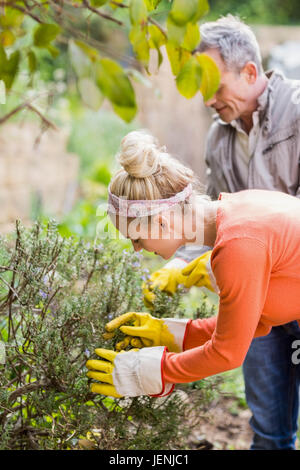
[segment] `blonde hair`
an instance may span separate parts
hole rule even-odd
[[[185,166],[167,152],[165,147],[161,147],[156,139],[146,130],[143,129],[137,131],[133,131],[128,134],[122,139],[120,151],[117,155],[117,159],[122,167],[114,176],[110,183],[110,189],[113,194],[119,197],[123,196],[130,200],[148,200],[163,199],[171,197],[180,192],[191,182],[194,190],[198,187],[199,183],[193,171],[189,168]]]

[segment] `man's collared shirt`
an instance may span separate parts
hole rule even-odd
[[[235,192],[247,189],[264,189],[281,191],[294,196],[300,197],[300,102],[295,98],[300,89],[300,81],[286,79],[280,72],[272,71],[265,73],[269,80],[265,90],[258,99],[258,107],[253,116],[253,128],[248,137],[243,130],[240,122],[225,123],[218,115],[214,116],[215,120],[209,130],[207,141],[205,160],[208,168],[207,175],[207,193],[216,200],[221,192]]]
[[[237,132],[235,136],[235,155],[239,160],[239,166],[240,176],[245,189],[248,185],[249,163],[255,151],[257,143],[260,130],[260,112],[264,110],[267,105],[269,89],[268,90],[268,83],[264,90],[258,99],[258,106],[252,115],[253,125],[252,129],[250,131],[249,136],[243,128],[241,119],[234,120],[230,122],[231,126],[235,128]]]

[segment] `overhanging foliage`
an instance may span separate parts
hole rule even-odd
[[[31,78],[39,67],[39,57],[38,50],[47,50],[54,59],[60,54],[62,45],[68,46],[71,62],[78,78],[78,89],[84,102],[97,111],[105,99],[109,100],[115,112],[126,122],[130,122],[136,115],[137,105],[133,86],[131,80],[137,77],[136,69],[142,68],[149,73],[150,49],[157,50],[158,69],[163,61],[162,47],[165,47],[179,92],[187,98],[191,98],[199,91],[203,94],[204,100],[208,100],[217,90],[219,82],[219,72],[214,62],[207,55],[193,52],[200,42],[199,22],[209,9],[208,0],[174,0],[168,3],[164,22],[160,23],[154,18],[162,0],[90,0],[62,0],[58,3],[52,0],[41,2],[33,0],[1,1],[0,30],[0,81],[5,84],[7,92],[11,90],[22,65],[22,69],[26,68]],[[135,72],[129,67],[112,57],[116,51],[107,52],[103,44],[93,37],[92,33],[82,32],[76,25],[77,21],[89,22],[91,17],[96,17],[101,22],[110,22],[120,28],[131,44],[135,57],[133,61]],[[123,21],[116,15],[121,8]]]

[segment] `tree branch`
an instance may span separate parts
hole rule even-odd
[[[83,0],[83,5],[89,10],[101,17],[110,21],[112,21],[121,26],[125,25],[124,24],[124,23],[111,16],[100,11],[90,5],[87,0]]]
[[[28,384],[21,387],[20,387],[11,393],[9,397],[9,401],[11,402],[15,401],[16,398],[20,396],[31,392],[40,388],[44,388],[46,385],[46,383],[38,382],[33,382],[35,383]]]
[[[151,23],[157,27],[165,37],[167,40],[168,38],[167,34],[166,32],[158,22],[153,19],[149,17],[148,19],[150,23]]]
[[[24,8],[19,5],[16,4],[15,1],[10,2],[8,1],[1,1],[0,4],[0,8],[3,7],[7,6],[11,8],[19,11],[29,16],[37,22],[41,24],[43,24],[43,20],[42,22],[37,16],[32,13],[28,9]]]
[[[15,290],[6,280],[1,277],[3,276],[0,276],[0,280],[7,286],[9,290],[13,292],[13,293],[20,302],[21,303],[20,299],[19,298],[18,294]]]
[[[41,119],[46,126],[50,127],[54,130],[58,131],[59,130],[55,124],[47,119],[39,110],[30,104],[28,104],[27,107],[32,111],[36,113]]]
[[[156,26],[166,38],[167,39],[168,39],[166,31],[163,28],[157,21],[150,17],[148,17],[148,21],[152,24]],[[121,3],[119,3],[113,0],[110,0],[110,3],[117,7],[122,8],[129,8],[129,6]]]
[[[1,125],[8,120],[14,115],[22,110],[26,108],[30,109],[31,111],[35,113],[40,117],[44,124],[45,124],[55,130],[58,130],[57,126],[46,118],[38,109],[31,104],[32,99],[31,101],[27,101],[23,103],[18,106],[1,118],[0,119],[0,125]]]

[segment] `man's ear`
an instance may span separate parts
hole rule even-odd
[[[258,70],[256,64],[253,62],[247,62],[243,69],[242,69],[241,73],[245,78],[248,83],[249,84],[253,84],[256,82],[258,75]]]

